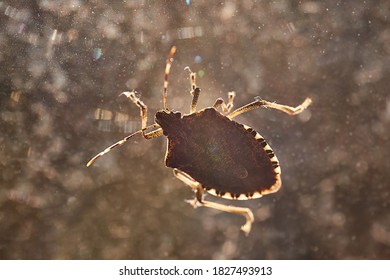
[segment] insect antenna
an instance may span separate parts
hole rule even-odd
[[[97,159],[108,153],[115,148],[120,146],[122,145],[128,140],[134,136],[138,134],[142,134],[143,130],[144,129],[141,129],[127,136],[121,140],[115,143],[104,150],[92,158],[86,165],[88,167],[94,163]],[[149,126],[144,130],[154,128],[159,126],[156,124],[154,124]]]
[[[176,48],[177,47],[173,46],[170,51],[168,58],[166,62],[166,65],[164,79],[163,98],[163,106],[164,110],[167,109],[166,104],[167,95],[168,83],[168,79],[170,71],[171,66],[173,61],[173,57],[176,51]]]

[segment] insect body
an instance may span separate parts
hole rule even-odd
[[[191,203],[194,207],[203,206],[227,212],[241,214],[246,218],[246,222],[241,228],[245,233],[249,233],[254,219],[252,212],[249,208],[230,206],[204,200],[203,195],[204,191],[226,199],[241,200],[256,198],[278,191],[281,185],[281,171],[278,160],[273,151],[261,135],[248,126],[236,122],[232,119],[240,114],[262,106],[279,110],[291,115],[299,114],[311,104],[311,99],[307,98],[302,104],[296,107],[292,107],[262,100],[258,100],[241,107],[230,113],[233,106],[234,92],[228,93],[228,104],[221,98],[217,99],[213,106],[199,111],[196,110],[197,101],[201,91],[195,84],[196,74],[190,71],[192,101],[189,114],[182,114],[168,109],[166,105],[169,72],[176,48],[173,47],[168,58],[165,73],[163,96],[163,109],[157,112],[155,116],[155,123],[147,126],[147,106],[132,92],[122,93],[140,108],[142,128],[106,149],[90,160],[87,165],[88,167],[98,158],[124,143],[136,134],[142,134],[144,138],[149,139],[165,135],[168,139],[167,150],[165,160],[166,166],[172,168],[175,176],[193,189],[197,195]],[[217,110],[221,108],[222,114]]]
[[[181,114],[161,111],[156,114],[156,121],[162,128],[168,139],[168,146],[166,158],[166,166],[177,169],[189,175],[205,189],[215,195],[230,199],[245,199],[258,197],[265,193],[277,190],[280,186],[280,167],[275,155],[262,137],[252,129],[236,122],[221,114],[213,108],[207,108],[203,110],[189,115],[181,116]]]

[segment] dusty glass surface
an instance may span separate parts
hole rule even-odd
[[[389,70],[390,60],[390,4],[389,0],[367,1],[194,1],[119,1],[97,0],[91,1],[13,0],[0,3],[0,259],[390,259],[390,163],[389,127],[390,121]],[[298,105],[309,95],[314,103],[305,113],[294,117],[269,109],[258,109],[236,118],[263,134],[281,161],[283,186],[279,192],[259,199],[234,204],[253,208],[256,220],[248,238],[239,230],[243,217],[202,208],[194,209],[184,201],[193,197],[192,191],[172,175],[172,171],[164,166],[166,139],[162,137],[148,141],[138,136],[122,147],[99,159],[94,166],[86,169],[85,163],[104,148],[140,128],[139,110],[119,93],[135,88],[149,107],[148,121],[152,122],[154,112],[161,108],[165,61],[172,44],[178,48],[171,71],[168,99],[168,107],[188,113],[191,99],[189,77],[186,66],[198,73],[198,84],[202,90],[198,108],[211,106],[218,97],[226,98],[227,92],[236,90],[235,108],[248,103],[257,97],[293,106]],[[209,200],[222,201],[209,195]]]

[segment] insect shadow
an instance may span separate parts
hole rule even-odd
[[[250,127],[232,120],[238,115],[260,107],[266,107],[278,110],[291,115],[299,114],[311,104],[311,98],[306,98],[302,104],[292,107],[258,99],[231,112],[235,96],[235,92],[229,92],[227,103],[221,98],[217,98],[213,106],[197,111],[197,103],[201,90],[196,84],[196,74],[187,67],[190,73],[191,89],[192,100],[189,114],[182,114],[167,108],[168,79],[176,47],[172,47],[166,63],[163,90],[163,109],[158,111],[155,115],[155,123],[147,125],[147,106],[136,95],[134,91],[122,93],[140,108],[142,128],[107,148],[91,159],[87,164],[88,167],[97,159],[124,143],[135,135],[140,134],[146,139],[152,139],[164,135],[168,140],[165,161],[166,166],[172,168],[174,176],[193,189],[196,197],[188,202],[194,207],[204,206],[222,211],[243,215],[247,221],[241,228],[246,234],[250,233],[254,217],[252,211],[248,208],[227,205],[204,200],[204,191],[225,199],[238,200],[245,200],[257,198],[278,191],[281,186],[281,170],[279,162],[274,152],[262,136]]]

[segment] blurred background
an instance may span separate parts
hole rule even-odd
[[[99,0],[88,1],[76,0],[8,0],[0,3],[0,259],[390,259],[390,147],[389,143],[390,111],[389,79],[390,69],[390,2],[386,0],[370,1],[299,1],[277,0],[212,1],[202,0],[164,1],[133,0],[121,1]],[[292,116],[270,109],[258,109],[239,116],[236,120],[252,127],[266,138],[281,162],[283,186],[279,192],[253,201],[234,202],[221,200],[210,195],[206,199],[252,208],[256,219],[251,234],[246,237],[239,229],[244,222],[243,217],[204,208],[194,209],[184,201],[193,197],[192,190],[173,177],[172,170],[164,166],[166,139],[162,137],[148,141],[138,136],[86,168],[86,162],[103,149],[140,128],[139,109],[119,93],[136,88],[149,109],[149,124],[157,110],[162,108],[162,90],[166,58],[172,45],[178,46],[169,80],[168,107],[188,113],[191,100],[189,74],[184,68],[188,66],[198,74],[197,84],[202,90],[198,108],[211,106],[219,96],[226,100],[228,91],[236,90],[235,108],[251,102],[257,97],[296,107],[307,97],[313,98],[313,105],[301,115]]]

